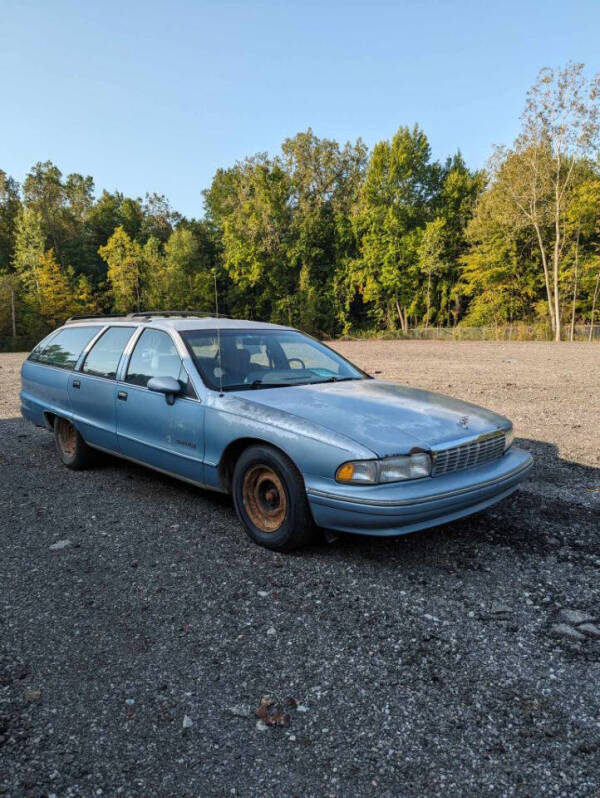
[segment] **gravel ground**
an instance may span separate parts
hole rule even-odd
[[[251,544],[242,532],[228,500],[107,456],[92,471],[70,472],[58,464],[50,434],[24,423],[18,416],[18,355],[0,355],[0,515],[2,531],[0,582],[0,794],[12,796],[372,796],[531,796],[600,796],[600,378],[600,348],[587,344],[387,342],[339,342],[335,346],[362,366],[390,378],[464,397],[513,417],[522,444],[536,455],[535,475],[517,494],[484,514],[434,529],[388,540],[345,536],[334,544],[321,543],[294,555],[278,555]],[[265,695],[262,716],[288,725],[267,725],[254,715]]]

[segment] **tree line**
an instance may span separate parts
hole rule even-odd
[[[487,170],[470,170],[459,152],[442,162],[433,159],[427,136],[419,127],[400,127],[392,139],[378,142],[370,152],[361,140],[344,144],[317,137],[310,129],[284,141],[278,155],[259,154],[217,171],[204,196],[204,218],[190,220],[173,210],[164,196],[153,194],[141,199],[106,190],[97,198],[92,177],[78,174],[63,175],[53,162],[36,163],[21,185],[0,169],[0,338],[38,338],[71,315],[154,309],[214,309],[216,293],[222,314],[286,323],[325,336],[395,330],[406,332],[413,327],[502,324],[524,321],[545,325],[556,340],[572,336],[575,323],[597,320],[600,309],[600,190],[598,77],[587,79],[582,64],[569,64],[561,70],[544,69],[528,93],[520,133],[511,147],[497,147]]]

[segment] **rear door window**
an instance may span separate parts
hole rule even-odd
[[[131,327],[114,326],[105,331],[87,354],[82,368],[82,372],[92,375],[111,379],[115,379],[117,370],[123,351],[135,328]]]
[[[45,344],[40,348],[36,347],[29,358],[40,363],[70,370],[74,368],[82,352],[92,338],[103,328],[98,326],[66,327],[55,335]]]

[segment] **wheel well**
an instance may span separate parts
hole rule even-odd
[[[285,452],[272,444],[262,439],[246,437],[234,440],[227,446],[223,452],[219,463],[218,470],[220,482],[224,489],[230,492],[232,483],[233,472],[237,461],[241,454],[248,448],[255,445],[268,446],[277,449],[287,456]]]
[[[56,418],[56,414],[49,412],[44,412],[44,417],[46,424],[47,428],[51,430],[54,428],[54,423]]]

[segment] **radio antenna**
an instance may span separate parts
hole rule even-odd
[[[221,341],[219,315],[218,293],[216,269],[215,267],[213,274],[214,278],[215,304],[215,310],[217,322],[217,342],[218,346],[219,378],[219,392],[221,396],[223,393],[222,377],[223,373],[222,366]]]

